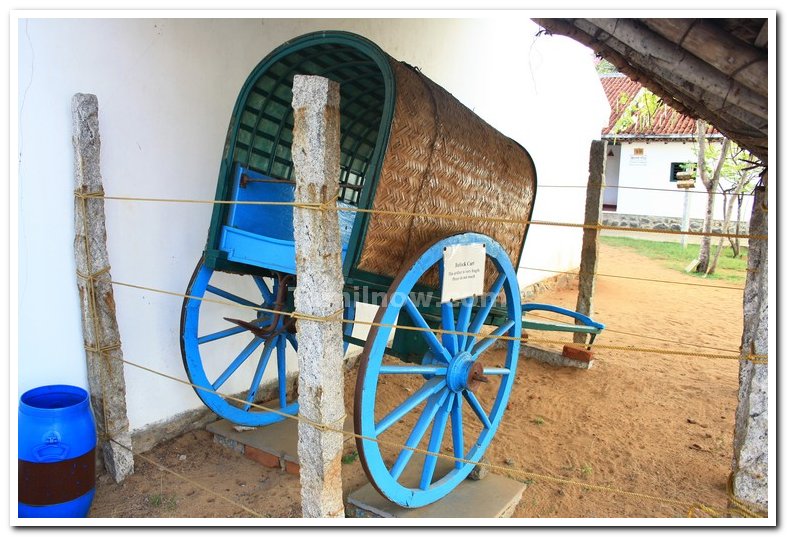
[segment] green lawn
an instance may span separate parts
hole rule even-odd
[[[643,255],[663,262],[666,267],[683,272],[690,263],[698,257],[699,245],[689,243],[684,250],[679,243],[671,242],[661,242],[646,240],[640,240],[622,237],[607,237],[601,236],[602,243],[614,246],[630,248]],[[709,275],[708,279],[724,280],[739,283],[745,283],[746,273],[748,248],[741,247],[741,258],[732,258],[732,249],[728,246],[723,249],[715,274]],[[712,256],[715,252],[715,243],[711,250]],[[695,273],[689,273],[698,277],[703,276]]]

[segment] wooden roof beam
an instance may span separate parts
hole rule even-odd
[[[713,125],[727,136],[763,160],[767,162],[768,147],[767,140],[767,125],[762,132],[753,131],[750,124],[738,120],[730,121],[706,106],[703,101],[687,95],[675,88],[671,78],[664,80],[652,73],[649,64],[640,64],[630,57],[610,47],[608,42],[599,41],[594,35],[586,32],[574,25],[572,19],[534,19],[534,21],[550,32],[571,38],[589,47],[608,60],[633,80],[640,82],[662,98],[665,103],[678,111],[694,118],[701,117]]]
[[[762,48],[767,47],[768,43],[768,21],[769,20],[765,19],[763,24],[757,37],[755,40],[754,45]]]
[[[664,67],[654,60],[652,55],[642,53],[595,25],[587,19],[576,19],[575,24],[578,28],[598,41],[602,42],[623,56],[629,58],[629,62],[639,71],[646,71],[652,80],[658,76],[663,82],[659,86],[666,90],[666,94],[679,94],[685,97],[679,101],[696,110],[696,115],[704,111],[708,114],[702,117],[718,128],[718,124],[714,123],[714,119],[725,116],[735,120],[740,124],[741,128],[752,128],[767,135],[767,116],[762,118],[743,109],[724,97],[708,91],[705,86],[686,79],[668,64]]]
[[[725,32],[710,20],[704,19],[678,19],[650,18],[641,20],[646,26],[669,41],[681,47],[700,59],[762,96],[768,96],[768,70],[767,51],[749,45]],[[764,35],[767,41],[767,18]]]
[[[707,63],[697,58],[651,30],[643,24],[633,19],[613,19],[597,18],[595,19],[579,19],[575,22],[579,27],[586,22],[619,41],[646,58],[652,64],[654,69],[668,70],[685,80],[703,89],[705,93],[714,95],[723,99],[719,109],[729,104],[733,104],[753,115],[767,122],[768,116],[767,98],[758,94],[722,73]],[[602,41],[607,38],[599,31],[596,36]]]
[[[701,117],[723,134],[728,138],[735,141],[739,145],[747,149],[756,156],[767,162],[768,141],[767,134],[764,134],[754,129],[745,123],[734,123],[717,112],[695,107],[695,112],[687,114],[694,118]],[[675,97],[666,99],[662,98],[665,102],[674,108],[673,103],[677,99],[685,99],[692,103],[691,97],[681,94],[679,89],[672,92]],[[657,76],[653,78],[657,84],[669,84],[669,81],[665,81]]]

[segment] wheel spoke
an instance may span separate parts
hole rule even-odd
[[[468,332],[470,317],[474,300],[473,296],[468,298],[462,299],[460,307],[456,330],[459,332]],[[460,352],[466,350],[466,342],[469,338],[464,334],[458,334],[458,349]]]
[[[247,331],[247,329],[243,327],[239,326],[234,327],[200,337],[197,339],[197,343],[201,344],[225,338],[233,335]]]
[[[231,363],[228,367],[212,385],[213,390],[218,390],[226,381],[245,361],[263,341],[261,338],[255,337],[240,353]]]
[[[502,376],[510,374],[510,369],[506,368],[484,368],[483,373],[485,375],[500,375]]]
[[[450,300],[444,303],[441,303],[442,323],[442,329],[451,332],[456,330],[455,326],[453,304]],[[442,333],[442,344],[453,357],[458,353],[458,344],[457,335],[454,333]],[[442,259],[439,264],[439,269],[441,288],[444,275],[444,262]]]
[[[404,445],[406,446],[399,454],[391,470],[391,475],[395,480],[399,478],[414,453],[413,449],[417,447],[436,414],[449,394],[448,389],[432,395],[427,403],[425,408]]]
[[[254,281],[258,288],[264,300],[264,303],[270,305],[274,303],[275,301],[274,297],[263,277],[254,275],[253,277]]]
[[[469,390],[466,390],[462,393],[479,419],[486,428],[491,428],[491,423],[486,413],[478,400],[473,392]]]
[[[379,436],[405,415],[430,396],[438,392],[444,388],[446,384],[445,378],[441,377],[436,377],[429,380],[417,391],[381,420],[375,427],[375,436]]]
[[[462,411],[463,399],[457,396],[451,413],[452,425],[452,434],[454,454],[455,458],[460,459],[464,458],[463,434]],[[464,463],[457,460],[455,463],[455,468],[460,469]]]
[[[469,348],[474,344],[476,336],[475,334],[479,333],[481,327],[487,319],[488,315],[500,292],[506,279],[505,273],[501,273],[493,285],[490,291],[485,297],[485,302],[481,308],[477,313],[473,321],[468,330],[472,335],[468,337],[465,347]]]
[[[454,320],[454,314],[452,302],[448,302],[441,304],[442,314],[442,327],[444,331],[452,332],[456,331]],[[456,355],[458,351],[458,343],[457,334],[453,333],[442,333],[442,344],[451,355]]]
[[[413,303],[409,296],[406,296],[404,304],[409,315],[416,326],[422,329],[419,332],[424,338],[435,356],[441,359],[447,363],[451,362],[451,356],[438,340],[431,328]]]
[[[438,455],[444,435],[447,421],[453,404],[457,394],[451,393],[445,403],[441,406],[434,423],[432,430],[428,447],[428,451],[434,454],[426,455],[421,475],[420,488],[425,491],[431,484],[434,474],[437,462]]]
[[[198,344],[203,344],[225,338],[248,330],[247,328],[240,326],[234,326],[234,327],[200,337],[196,340]],[[264,319],[258,319],[251,322],[260,326],[264,326],[268,323],[269,319],[265,318],[263,322],[258,322]]]
[[[380,367],[380,374],[420,374],[424,375],[428,374],[445,376],[447,372],[447,367],[431,366],[415,365],[397,366],[385,365]]]
[[[256,396],[260,383],[273,349],[273,345],[270,340],[265,345],[253,377],[243,410],[248,411]]]
[[[514,324],[514,320],[509,320],[476,344],[470,353],[473,355],[478,355],[485,351],[490,346],[498,340],[498,338],[508,332]]]
[[[285,407],[287,402],[286,398],[287,394],[286,392],[287,388],[286,375],[286,338],[280,335],[276,338],[278,377],[280,407]]]
[[[236,303],[254,308],[259,308],[260,306],[248,300],[216,287],[215,286],[207,285],[206,290],[214,294]]]

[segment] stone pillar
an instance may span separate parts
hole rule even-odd
[[[323,318],[331,317],[331,321],[297,319],[298,340],[299,390],[300,416],[312,422],[342,431],[345,416],[343,378],[343,348],[341,315],[343,282],[338,212],[295,207],[294,214],[297,278],[295,294],[295,308],[298,313]],[[339,183],[340,135],[339,84],[323,77],[295,75],[293,89],[294,126],[292,151],[296,182],[295,200],[300,203],[335,205],[334,197],[338,191]],[[341,479],[342,433],[324,430],[301,421],[298,428],[302,513],[304,517],[344,517]]]
[[[99,437],[98,445],[103,455],[104,466],[117,483],[134,471],[133,453],[110,440],[131,448],[132,445],[126,408],[124,368],[121,341],[116,318],[107,247],[102,179],[100,168],[100,142],[97,97],[91,94],[75,94],[72,100],[73,142],[75,153],[75,250],[78,288],[81,304],[83,335],[86,352],[90,398]]]
[[[757,510],[767,511],[768,505],[768,364],[746,359],[739,363],[739,387],[733,446],[732,477],[732,491],[734,496]],[[743,307],[744,311],[744,324],[741,351],[744,357],[751,355],[767,355],[771,360],[768,350],[768,238],[758,239],[750,238],[749,242],[747,278],[744,291]],[[762,186],[755,190],[749,233],[753,236],[768,234],[767,205],[767,172],[764,173]],[[730,508],[737,507],[731,502]]]
[[[576,311],[585,315],[592,316],[593,299],[594,295],[599,253],[599,245],[598,241],[600,233],[598,229],[585,228],[583,232],[583,241],[581,253],[581,261],[579,273],[579,287]],[[603,203],[603,189],[605,172],[607,141],[595,140],[591,142],[589,157],[589,173],[587,186],[584,225],[600,225]],[[585,343],[588,334],[574,333],[573,338],[574,343]]]

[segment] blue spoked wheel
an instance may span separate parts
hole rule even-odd
[[[278,422],[298,412],[298,402],[287,398],[287,356],[290,349],[291,367],[297,364],[294,353],[298,347],[294,319],[288,315],[280,315],[255,309],[291,311],[286,304],[287,286],[294,284],[294,276],[281,274],[271,277],[215,271],[200,260],[188,286],[181,313],[181,348],[184,366],[198,396],[216,414],[237,424],[248,426],[263,426]],[[264,405],[277,411],[273,412],[254,408],[252,404],[261,401],[260,387],[270,383],[274,384],[278,402],[269,402]],[[354,320],[354,303],[345,306],[344,315],[345,320]],[[353,323],[344,323],[345,335],[351,334]]]
[[[359,455],[369,480],[382,495],[403,507],[421,507],[443,498],[466,478],[487,449],[501,421],[515,377],[521,334],[521,303],[515,270],[507,254],[497,242],[483,234],[465,233],[440,240],[429,246],[400,272],[388,291],[385,304],[379,309],[375,322],[381,324],[370,331],[360,364],[355,395],[355,431],[364,438],[356,438]],[[442,304],[439,309],[440,325],[445,330],[464,332],[472,335],[443,334],[439,336],[430,330],[419,331],[428,347],[421,365],[410,365],[386,354],[386,347],[401,312],[406,312],[416,327],[429,328],[427,320],[416,304],[420,297],[411,290],[437,272],[442,280],[444,247],[460,244],[483,244],[486,250],[487,270],[495,270],[493,282],[481,297]],[[505,350],[489,349],[501,334],[515,339],[505,340]],[[438,463],[438,456],[420,454],[407,447],[453,456]],[[489,312],[497,299],[494,315]]]

